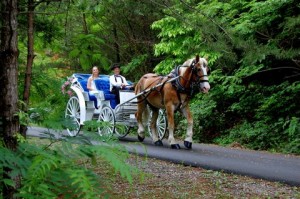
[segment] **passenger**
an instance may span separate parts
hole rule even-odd
[[[111,67],[111,71],[112,69],[114,74],[110,76],[110,92],[116,95],[117,104],[119,104],[120,103],[119,90],[125,90],[129,85],[126,80],[126,78],[121,75],[120,74],[120,65],[118,64],[113,64]]]
[[[94,66],[92,69],[92,74],[88,79],[87,85],[87,89],[88,89],[90,93],[97,93],[98,91],[98,89],[97,88],[94,80],[98,78],[99,76],[99,70],[97,66]]]

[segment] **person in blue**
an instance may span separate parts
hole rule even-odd
[[[117,102],[119,105],[120,101],[119,94],[119,90],[125,90],[127,86],[129,86],[128,82],[127,82],[125,77],[121,75],[120,74],[120,65],[118,64],[114,64],[111,66],[111,70],[112,70],[114,74],[110,76],[110,92],[116,95]]]

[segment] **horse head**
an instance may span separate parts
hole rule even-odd
[[[210,71],[207,60],[204,58],[200,58],[198,54],[195,59],[193,59],[190,65],[191,68],[192,66],[192,82],[198,84],[200,91],[204,93],[208,93],[210,86],[208,79],[208,72]]]

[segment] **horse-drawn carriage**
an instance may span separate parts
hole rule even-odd
[[[116,95],[109,92],[109,75],[100,75],[99,78],[94,80],[97,88],[98,92],[94,93],[90,93],[87,88],[87,81],[90,75],[91,74],[73,74],[72,77],[71,89],[73,94],[68,101],[66,106],[65,117],[71,120],[72,124],[68,126],[67,131],[70,136],[76,136],[79,132],[85,121],[89,121],[93,120],[103,122],[98,129],[98,133],[101,135],[111,135],[115,134],[118,138],[124,138],[129,132],[130,128],[138,126],[135,116],[137,109],[137,98],[133,90],[120,90],[120,104],[117,104]],[[160,139],[163,139],[167,128],[167,122],[163,111],[161,109],[157,125],[157,129]]]
[[[200,92],[207,93],[210,88],[208,77],[209,67],[206,59],[196,56],[195,58],[189,59],[180,66],[176,67],[168,76],[162,76],[151,73],[143,75],[135,87],[135,93],[132,91],[120,91],[120,104],[116,104],[116,96],[109,92],[109,76],[103,75],[94,81],[99,92],[94,94],[90,94],[87,89],[87,84],[88,74],[74,74],[71,89],[74,91],[75,95],[69,99],[66,109],[65,116],[73,121],[75,128],[68,129],[68,133],[72,136],[77,135],[85,121],[96,120],[107,124],[99,127],[97,132],[101,135],[110,135],[114,133],[120,138],[127,135],[131,127],[138,127],[137,133],[139,141],[143,141],[145,137],[145,123],[148,127],[148,131],[155,145],[159,146],[163,146],[162,140],[166,132],[168,125],[168,138],[171,148],[180,150],[180,146],[174,137],[175,124],[174,117],[174,113],[178,110],[187,118],[187,131],[184,146],[188,149],[192,149],[193,125],[193,118],[189,106],[189,102],[194,94]],[[166,110],[167,120],[162,109]],[[146,116],[151,116],[151,120]]]

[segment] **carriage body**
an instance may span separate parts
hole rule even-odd
[[[97,128],[100,135],[109,135],[116,134],[120,138],[124,137],[129,133],[129,129],[137,126],[137,121],[135,117],[135,114],[137,110],[137,98],[133,90],[120,90],[120,104],[117,104],[116,95],[111,93],[109,90],[110,86],[108,75],[99,75],[99,78],[95,79],[95,84],[98,90],[97,92],[90,92],[87,88],[87,81],[91,74],[84,74],[74,73],[72,77],[71,89],[73,94],[67,103],[65,114],[65,117],[71,119],[72,126],[67,126],[67,131],[70,136],[76,136],[80,131],[85,122],[93,120],[97,121],[106,122],[106,126]],[[162,139],[167,129],[166,124],[167,124],[166,119],[162,114],[158,128],[160,128]]]

